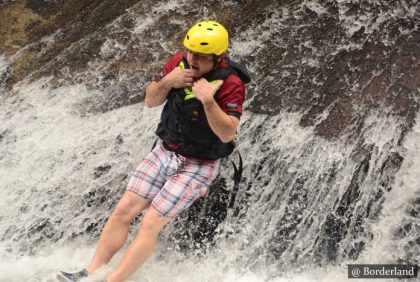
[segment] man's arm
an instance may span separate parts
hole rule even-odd
[[[193,84],[192,89],[196,96],[203,104],[206,115],[209,125],[212,130],[219,138],[222,142],[227,143],[234,139],[238,125],[239,125],[239,119],[233,116],[226,114],[220,107],[214,99],[214,95],[224,82],[220,81],[216,84],[210,84],[206,79],[201,79]]]
[[[226,114],[219,106],[216,101],[215,102],[213,98],[213,102],[205,105],[204,106],[205,111],[210,127],[223,143],[227,143],[233,140],[235,136],[239,123],[239,119],[233,116]]]
[[[147,86],[146,91],[145,102],[146,106],[150,108],[158,106],[164,103],[171,88],[166,82],[165,84],[164,78],[157,82],[153,81]]]
[[[172,88],[180,88],[191,87],[193,83],[192,71],[188,69],[181,69],[177,67],[170,72],[160,80],[157,82],[154,81],[149,84],[146,89],[145,102],[146,106],[151,108],[158,106],[162,104],[166,101],[167,96]]]

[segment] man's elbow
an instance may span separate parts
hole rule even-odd
[[[147,107],[150,108],[156,107],[162,104],[163,102],[162,100],[162,102],[152,98],[151,99],[151,95],[147,95],[147,93],[146,93],[144,102]]]
[[[147,94],[145,100],[145,102],[144,100],[146,107],[150,108],[154,107],[154,106],[150,100],[150,99],[147,98]]]
[[[234,139],[235,135],[236,134],[227,134],[229,135],[221,136],[220,139],[222,143],[227,143],[231,142]]]
[[[145,93],[145,97],[144,101],[145,105],[149,108],[155,107],[156,105],[156,101],[154,101],[153,96],[154,96],[153,94],[155,90],[156,86],[156,82],[151,82],[147,87]]]
[[[229,116],[231,123],[229,127],[224,133],[224,134],[219,136],[220,140],[224,143],[228,143],[232,141],[235,138],[237,130],[237,127],[239,123],[239,121],[236,117],[230,116]]]

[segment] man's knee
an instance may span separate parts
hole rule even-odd
[[[163,229],[166,224],[170,222],[170,218],[160,215],[154,208],[150,208],[145,215],[140,225],[140,232],[153,233],[158,233]]]
[[[117,205],[112,215],[115,218],[125,223],[131,223],[132,220],[141,213],[141,211],[145,209],[150,203],[138,196],[130,192],[126,192],[120,200]]]

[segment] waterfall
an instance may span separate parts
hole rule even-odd
[[[143,103],[145,86],[157,75],[168,57],[181,48],[183,32],[193,23],[202,18],[212,18],[223,22],[231,32],[230,56],[248,67],[253,76],[236,140],[244,162],[243,177],[233,210],[225,208],[233,186],[233,170],[229,160],[224,161],[221,173],[206,198],[199,201],[190,210],[165,228],[154,256],[129,281],[346,281],[348,264],[359,263],[381,264],[394,263],[420,264],[420,223],[419,156],[420,118],[419,114],[420,80],[420,10],[417,1],[348,1],[344,0],[264,1],[122,1],[117,8],[108,0],[90,4],[84,1],[32,3],[17,0],[0,3],[0,15],[6,28],[0,35],[0,224],[0,281],[51,281],[58,270],[78,270],[89,262],[102,227],[122,194],[130,176],[141,159],[149,152],[156,137],[154,133],[162,107],[147,109]],[[121,253],[93,277],[100,279],[118,263]],[[129,239],[133,238],[139,220],[135,221]],[[15,32],[10,34],[7,24],[13,25]],[[230,159],[238,162],[236,152]]]

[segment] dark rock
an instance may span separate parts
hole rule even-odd
[[[88,208],[95,207],[101,207],[102,205],[111,201],[115,198],[111,193],[111,191],[107,188],[103,187],[99,187],[94,190],[88,192],[83,195],[83,199],[85,204]],[[112,205],[109,206],[113,207]]]
[[[121,134],[120,134],[116,137],[116,141],[115,141],[117,145],[120,145],[124,143],[124,142],[123,138]]]
[[[98,178],[107,173],[110,171],[112,166],[107,164],[106,165],[102,165],[95,168],[94,173],[94,177],[95,179]]]
[[[226,181],[224,178],[219,178],[213,183],[209,189],[209,194],[205,199],[201,199],[195,202],[191,208],[180,216],[174,223],[176,230],[177,230],[169,240],[174,242],[181,250],[185,252],[197,250],[201,252],[206,250],[215,244],[213,238],[215,235],[216,229],[225,218],[227,214],[227,206],[230,192],[225,189]]]
[[[0,76],[0,87],[11,87],[24,78],[50,77],[53,88],[82,82],[93,94],[75,107],[81,116],[109,111],[143,101],[145,86],[159,73],[164,62],[175,51],[183,48],[181,43],[186,27],[202,18],[213,17],[227,26],[233,39],[259,43],[240,58],[234,58],[251,69],[253,81],[249,88],[246,110],[252,115],[242,126],[247,131],[246,142],[257,148],[258,159],[248,164],[248,179],[243,180],[244,192],[239,199],[234,214],[239,226],[246,217],[250,205],[263,205],[269,222],[273,218],[274,232],[265,236],[263,243],[251,251],[249,266],[272,258],[280,264],[307,261],[317,264],[333,264],[348,259],[356,259],[373,238],[365,225],[380,218],[383,205],[405,160],[403,144],[418,116],[420,96],[420,31],[418,3],[412,1],[353,1],[221,1],[213,0],[188,3],[188,8],[160,12],[149,8],[155,5],[164,5],[166,1],[136,0],[113,1],[63,0],[56,1],[18,0],[0,3],[0,50],[12,63]],[[214,183],[206,200],[199,201],[176,221],[172,239],[182,250],[212,247],[218,229],[227,216],[226,206],[229,196],[224,178]],[[279,113],[291,113],[298,116],[300,126],[314,131],[316,142],[334,145],[337,140],[353,148],[348,160],[339,160],[328,165],[315,163],[305,167],[298,160],[319,161],[312,158],[314,146],[308,141],[297,155],[276,148],[275,136],[267,136],[267,131],[276,127],[275,119]],[[407,203],[406,218],[392,234],[404,253],[398,260],[418,262],[418,225],[413,221],[419,217],[419,197],[412,202]],[[41,243],[44,238],[76,237],[85,234],[97,236],[105,217],[98,219],[86,217],[79,230],[57,231],[48,219],[39,219],[29,226],[31,240]],[[380,147],[365,135],[367,125],[375,115],[379,120],[397,120],[397,142]],[[107,211],[113,207],[117,198],[108,188],[100,187],[84,194],[76,216],[101,207]],[[304,233],[318,224],[310,250],[300,250]],[[353,168],[339,194],[335,186],[347,161]],[[27,240],[18,227],[12,226],[1,233],[2,239],[15,234],[14,241]],[[151,16],[160,24],[146,25],[137,34],[133,30],[137,22]],[[95,168],[93,175],[96,179],[110,172],[111,165],[105,164]],[[110,181],[109,186],[121,188],[128,175],[124,172]],[[310,205],[319,195],[318,204],[328,201],[330,209],[321,211]],[[9,139],[9,129],[0,132],[0,142]],[[116,147],[125,142],[121,133],[114,141]],[[237,236],[238,228],[225,236]],[[64,192],[56,197],[61,200],[67,199]],[[317,196],[307,187],[316,187]],[[318,10],[309,4],[323,6]],[[45,213],[49,205],[40,207]],[[258,116],[258,124],[252,119]],[[23,205],[21,212],[28,211]]]
[[[1,132],[0,133],[0,142],[1,142],[3,138],[7,135],[8,131],[7,129]]]

